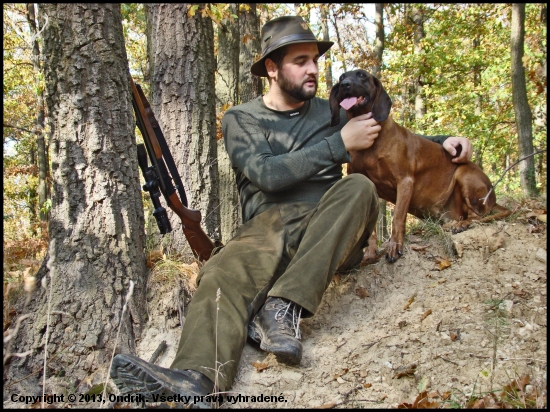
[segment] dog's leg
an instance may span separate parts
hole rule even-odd
[[[406,219],[411,198],[413,193],[414,179],[411,177],[403,177],[397,185],[397,194],[392,225],[392,232],[391,237],[387,245],[387,251],[386,258],[390,263],[394,263],[402,253]]]
[[[487,215],[481,218],[474,218],[468,220],[473,221],[475,221],[474,220],[481,223],[484,223],[499,219],[502,219],[508,216],[512,213],[509,209],[498,204],[495,204],[491,211],[489,211],[495,213],[493,214]]]
[[[482,223],[491,221],[497,219],[501,219],[511,214],[510,210],[496,203],[496,195],[491,189],[491,184],[487,176],[475,165],[471,165],[468,167],[459,167],[457,170],[457,180],[462,200],[463,211],[467,216],[453,227],[452,232],[457,233],[461,232],[467,229],[473,221]],[[486,194],[490,191],[490,195]],[[494,214],[490,215],[491,211]]]
[[[377,253],[378,249],[377,238],[377,232],[376,227],[373,231],[368,240],[368,245],[365,249],[364,254],[361,265],[365,265],[376,262],[378,260]]]

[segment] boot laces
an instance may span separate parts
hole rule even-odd
[[[275,316],[276,322],[283,323],[286,319],[290,328],[294,330],[295,338],[297,339],[301,339],[301,332],[299,326],[302,308],[301,306],[291,301],[286,302],[282,299],[274,304],[275,309],[277,309]]]

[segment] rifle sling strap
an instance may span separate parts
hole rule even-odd
[[[162,151],[163,157],[168,168],[171,176],[175,184],[175,187],[179,193],[182,204],[186,207],[188,207],[188,203],[184,187],[176,166],[163,134],[157,122],[153,122],[153,128],[155,131],[157,139]]]

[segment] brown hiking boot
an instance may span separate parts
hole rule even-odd
[[[249,334],[250,338],[259,343],[261,349],[275,354],[278,361],[288,364],[299,364],[302,357],[302,345],[299,340],[301,337],[299,326],[300,317],[302,308],[297,304],[282,298],[274,297],[268,297],[264,305],[249,325]]]
[[[213,392],[214,384],[211,380],[201,373],[193,370],[181,370],[164,368],[147,362],[131,354],[118,354],[114,358],[110,373],[112,379],[122,394],[139,395],[146,402],[174,402],[178,408],[187,407],[206,409],[212,408],[216,404],[209,401],[212,399],[217,400],[217,396],[206,396]]]

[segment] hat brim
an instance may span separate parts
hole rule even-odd
[[[267,71],[265,65],[265,60],[276,50],[280,48],[290,44],[305,43],[313,43],[312,40],[307,40],[295,41],[283,44],[270,51],[270,53],[264,56],[259,60],[251,66],[251,74],[261,77],[268,77]],[[329,41],[317,41],[320,57],[331,48],[334,42]]]

